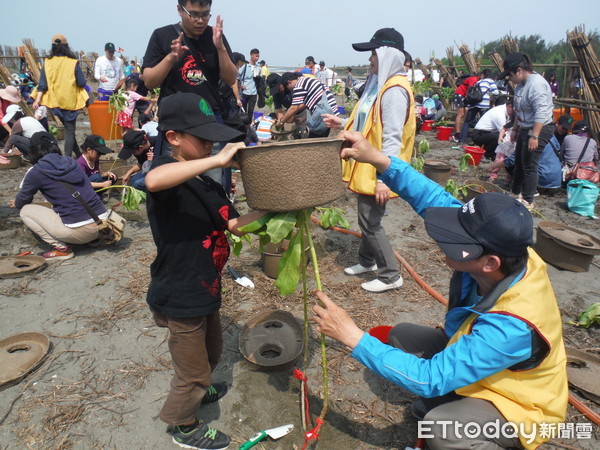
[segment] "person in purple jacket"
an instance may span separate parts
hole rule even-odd
[[[98,239],[98,228],[94,220],[79,201],[73,196],[67,185],[71,186],[101,219],[106,219],[109,215],[99,196],[94,191],[88,178],[73,158],[63,156],[54,137],[46,131],[35,133],[31,138],[31,150],[30,161],[33,165],[22,181],[20,190],[15,199],[10,202],[10,207],[20,209],[20,216],[26,226],[53,248],[42,255],[46,260],[66,260],[75,256],[68,244],[85,244]],[[52,209],[39,205],[32,204],[33,196],[39,191],[52,205]]]

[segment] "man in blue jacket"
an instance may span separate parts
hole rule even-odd
[[[344,310],[336,305],[322,292],[316,292],[323,305],[313,307],[317,330],[353,348],[352,357],[383,377],[421,397],[413,406],[413,414],[424,419],[419,426],[419,435],[427,438],[428,448],[437,449],[536,447],[553,436],[544,432],[546,425],[556,428],[565,418],[568,395],[566,364],[560,312],[542,260],[529,246],[533,243],[533,222],[530,214],[522,204],[506,195],[495,193],[482,194],[464,205],[400,159],[386,156],[371,146],[358,132],[344,132],[339,135],[353,146],[342,150],[342,157],[371,164],[377,169],[378,177],[424,217],[426,230],[446,256],[446,264],[455,271],[450,282],[449,303],[443,329],[425,327],[411,323],[398,325],[391,330],[388,346],[360,330]],[[495,425],[504,432],[490,433],[486,427]]]

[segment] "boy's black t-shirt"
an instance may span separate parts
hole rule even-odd
[[[146,300],[152,309],[172,318],[197,317],[217,312],[221,304],[221,273],[229,256],[230,249],[225,232],[228,220],[239,216],[220,185],[208,177],[198,176],[178,186],[164,191],[149,193],[147,200],[148,217],[152,233],[157,249],[157,256],[151,266],[151,281]],[[164,164],[176,162],[174,158],[162,155],[152,162],[152,169]]]
[[[209,26],[198,39],[192,39],[184,35],[183,44],[188,46],[190,50],[173,66],[161,86],[160,99],[177,92],[188,92],[195,93],[205,98],[213,109],[218,111],[220,103],[218,96],[218,83],[220,75],[218,52],[213,42],[213,28]],[[171,42],[179,36],[176,25],[168,25],[154,31],[147,46],[142,69],[156,67],[171,51]],[[232,52],[224,35],[223,42],[230,57]]]

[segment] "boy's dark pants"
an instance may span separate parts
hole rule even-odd
[[[159,415],[161,420],[170,425],[187,425],[193,423],[196,419],[196,413],[205,394],[211,383],[211,374],[220,360],[223,345],[222,332],[219,312],[210,315],[192,318],[171,318],[152,310],[155,323],[160,327],[165,327],[169,329],[168,344],[172,359],[175,373],[171,381],[171,389]]]

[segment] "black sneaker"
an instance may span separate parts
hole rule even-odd
[[[203,405],[217,401],[224,396],[227,392],[227,384],[221,382],[215,383],[210,385],[206,393],[201,402],[201,405]]]
[[[209,427],[203,422],[199,422],[196,428],[186,434],[177,426],[169,427],[168,431],[172,436],[173,442],[181,447],[202,450],[219,450],[227,448],[231,441],[229,436],[213,428]]]

